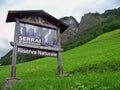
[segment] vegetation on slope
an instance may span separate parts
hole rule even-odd
[[[95,26],[91,28],[88,28],[90,29],[83,31],[85,32],[80,33],[78,37],[75,39],[64,45],[63,46],[64,50],[68,50],[72,48],[74,48],[87,42],[91,40],[104,33],[112,31],[116,29],[120,28],[120,17],[118,16],[112,16],[108,17],[109,19],[107,21],[103,22],[102,23]]]
[[[119,57],[120,51],[120,29],[102,35],[95,39],[91,41],[90,42],[78,47],[67,51],[62,54],[63,63],[63,67],[64,73],[68,73],[68,76],[64,77],[58,77],[56,71],[57,65],[57,60],[54,58],[46,58],[40,59],[26,63],[20,64],[17,65],[17,77],[19,77],[23,79],[23,83],[19,83],[14,86],[9,90],[119,90],[120,86],[120,77],[119,79],[120,73],[120,55]],[[9,77],[10,66],[0,66],[0,81],[2,81],[7,77]],[[0,87],[2,83],[3,82],[0,82]]]
[[[71,40],[67,43],[65,43],[61,46],[65,49],[63,50],[68,50],[72,48],[76,47],[85,43],[91,40],[104,33],[115,30],[116,29],[120,28],[120,8],[116,9],[106,10],[103,14],[95,13],[90,13],[86,14],[83,16],[78,28],[78,37],[77,37],[73,40],[69,39]]]
[[[15,63],[21,63],[31,61],[38,58],[43,58],[39,56],[28,55],[26,54],[22,54],[18,53],[17,56],[17,62]],[[1,64],[4,65],[8,65],[12,63],[12,50],[10,50],[5,56],[0,59]]]

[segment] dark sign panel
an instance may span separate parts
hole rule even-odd
[[[38,46],[43,46],[48,47],[57,48],[58,43],[57,42],[57,31],[56,30],[44,27],[37,26],[23,23],[21,23],[19,24],[18,37],[18,43],[21,43],[25,45],[28,44],[35,46],[33,45]]]
[[[17,49],[18,53],[29,54],[40,56],[46,56],[57,57],[57,52],[53,51],[49,51],[36,49],[28,48],[18,47],[18,51]]]

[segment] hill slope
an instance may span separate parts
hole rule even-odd
[[[21,84],[17,84],[10,90],[119,90],[120,86],[120,77],[119,79],[120,73],[120,29],[102,35],[91,41],[90,42],[78,47],[71,50],[67,51],[62,54],[63,64],[64,73],[68,73],[68,77],[59,77],[56,75],[57,61],[55,58],[46,58],[40,59],[26,63],[18,64],[17,67],[17,77],[23,78],[23,82]],[[2,81],[7,77],[9,77],[10,70],[10,66],[0,66],[0,81]],[[2,83],[3,82],[0,82],[0,87]]]

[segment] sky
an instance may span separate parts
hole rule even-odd
[[[120,0],[0,0],[0,57],[6,54],[12,48],[9,43],[11,42],[9,41],[13,41],[14,35],[15,23],[8,23],[4,22],[6,21],[7,14],[9,10],[43,10],[57,18],[61,18],[65,16],[71,16],[75,17],[78,22],[80,22],[81,17],[85,14],[90,12],[93,13],[97,12],[102,13],[106,10],[120,7]]]

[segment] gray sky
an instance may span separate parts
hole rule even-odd
[[[9,42],[12,41],[13,41],[14,34],[14,30],[15,24],[13,23],[5,23],[7,15],[8,10],[40,10],[42,9],[55,17],[59,19],[60,18],[66,16],[74,16],[77,20],[79,23],[82,15],[83,16],[86,13],[93,12],[91,13],[96,12],[103,13],[105,10],[110,9],[116,8],[120,7],[120,0],[0,0],[0,57],[10,50],[13,47],[10,47]]]

